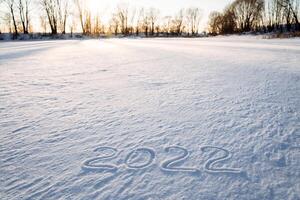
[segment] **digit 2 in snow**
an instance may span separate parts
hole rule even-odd
[[[115,164],[108,164],[107,162],[117,157],[118,155],[118,149],[111,147],[98,147],[93,151],[101,154],[96,157],[86,160],[83,164],[82,168],[88,170],[111,171],[115,171],[120,167]],[[186,148],[178,146],[170,146],[163,149],[168,153],[173,152],[178,153],[178,156],[172,157],[161,162],[160,166],[161,170],[169,172],[196,172],[201,171],[195,167],[188,167],[178,166],[182,163],[187,160],[190,155],[189,151]],[[148,167],[152,165],[156,157],[156,153],[153,149],[145,147],[141,147],[131,151],[127,155],[124,160],[125,168],[132,169],[142,169]],[[219,168],[213,167],[218,163],[228,160],[232,158],[232,154],[227,150],[223,148],[212,146],[205,146],[201,147],[201,152],[205,152],[213,150],[217,152],[222,152],[223,155],[219,156],[211,156],[204,164],[204,170],[209,173],[242,173],[241,169],[231,168]],[[142,162],[138,160],[142,155],[146,156],[146,160]]]

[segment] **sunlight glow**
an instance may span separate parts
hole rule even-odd
[[[100,13],[99,12],[99,11],[101,7],[101,0],[89,0],[88,6],[90,10],[92,15],[95,16]]]

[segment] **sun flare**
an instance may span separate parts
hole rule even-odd
[[[92,15],[95,15],[99,13],[101,2],[101,0],[89,0],[89,4],[88,2],[89,5],[88,5]]]

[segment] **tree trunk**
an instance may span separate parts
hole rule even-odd
[[[13,8],[13,4],[12,6],[11,4],[10,9],[13,21],[13,23],[15,31],[15,36],[18,36],[18,30],[15,17]]]

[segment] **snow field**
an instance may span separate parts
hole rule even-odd
[[[300,68],[300,39],[276,40],[265,40],[249,37],[219,37],[203,39],[127,39],[15,42],[0,42],[0,199],[166,199],[300,199]]]

